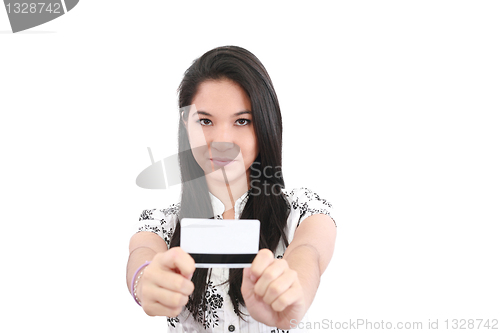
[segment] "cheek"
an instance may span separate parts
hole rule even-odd
[[[250,139],[244,143],[246,144],[242,148],[241,146],[244,161],[247,168],[254,162],[258,155],[259,151],[258,147],[258,143],[256,139],[254,140]]]
[[[191,147],[198,147],[203,145],[207,145],[205,135],[203,131],[199,129],[195,129],[188,132],[189,138],[191,145]]]
[[[192,149],[192,152],[194,157],[197,162],[201,167],[202,159],[203,159],[201,153],[200,155],[200,151],[196,149]]]
[[[190,129],[188,131],[189,145],[191,148],[194,157],[196,161],[200,167],[204,168],[203,165],[208,155],[208,149],[204,134],[201,130],[194,130]]]
[[[253,162],[259,153],[258,141],[257,139],[254,131],[252,131],[252,140],[249,141],[253,143],[252,144],[251,150],[253,155],[252,156],[252,162]]]

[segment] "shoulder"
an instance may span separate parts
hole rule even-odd
[[[292,205],[294,209],[296,209],[308,203],[317,202],[331,208],[332,206],[330,202],[324,198],[320,197],[317,192],[314,191],[309,188],[305,187],[299,187],[301,188],[296,188],[289,190],[284,189],[282,190],[288,200]]]
[[[167,207],[169,208],[159,209],[155,208],[151,209],[147,209],[143,210],[140,217],[139,216],[139,221],[144,220],[149,220],[162,219],[180,215],[179,214],[180,206],[180,201],[179,203],[173,204],[169,206]]]
[[[168,208],[162,209],[155,209],[157,208],[143,210],[139,217],[139,221],[146,220],[158,220],[161,222],[165,223],[169,220],[175,218],[179,215],[180,203],[170,205]]]
[[[139,217],[139,222],[137,225],[136,232],[146,231],[153,232],[157,234],[164,239],[168,246],[170,244],[170,240],[174,232],[180,209],[180,203],[176,203],[178,204],[173,204],[164,209],[146,209],[142,211]]]
[[[289,203],[290,213],[290,217],[297,228],[303,220],[308,217],[315,214],[324,214],[330,216],[335,224],[332,214],[333,207],[329,200],[319,195],[318,193],[311,189],[306,187],[301,187],[288,190],[284,189],[282,190],[286,197]]]

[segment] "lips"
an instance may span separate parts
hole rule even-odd
[[[215,159],[210,159],[213,163],[219,166],[225,166],[233,162],[234,162],[234,160],[226,159],[219,159],[213,158]]]

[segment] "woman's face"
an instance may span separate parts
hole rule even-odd
[[[255,134],[250,100],[245,91],[234,81],[224,80],[207,80],[200,84],[192,102],[188,117],[185,123],[191,148],[195,159],[204,172],[208,179],[224,182],[225,180],[221,168],[224,168],[228,182],[238,179],[244,175],[249,182],[250,167],[259,154],[257,139]]]

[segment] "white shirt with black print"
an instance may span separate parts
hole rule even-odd
[[[215,333],[230,332],[253,333],[292,333],[307,332],[307,330],[298,328],[287,330],[270,327],[256,321],[249,316],[243,316],[247,321],[242,320],[235,312],[228,292],[229,286],[227,282],[229,275],[229,268],[211,268],[206,293],[206,308],[200,308],[198,314],[205,314],[205,321],[201,315],[195,320],[186,306],[177,317],[171,318],[167,317],[167,332],[177,333],[182,332],[206,332]],[[290,211],[287,222],[288,240],[290,244],[296,229],[304,219],[315,214],[326,214],[332,219],[332,223],[336,224],[331,214],[332,206],[327,200],[321,198],[314,192],[307,188],[301,187],[289,191],[282,189],[288,200]],[[144,210],[140,216],[137,226],[138,232],[147,231],[156,233],[164,239],[169,249],[171,239],[173,235],[180,208],[180,203],[170,205],[167,209],[158,209]],[[225,210],[223,203],[216,196],[209,192],[216,219],[223,219],[222,215]],[[235,203],[235,219],[239,219],[248,198],[249,191],[243,194]],[[274,254],[276,259],[281,259],[286,249],[283,239],[281,239]],[[249,314],[244,307],[240,306],[242,313]],[[307,312],[302,322],[307,322]],[[301,327],[306,325],[296,325]]]

